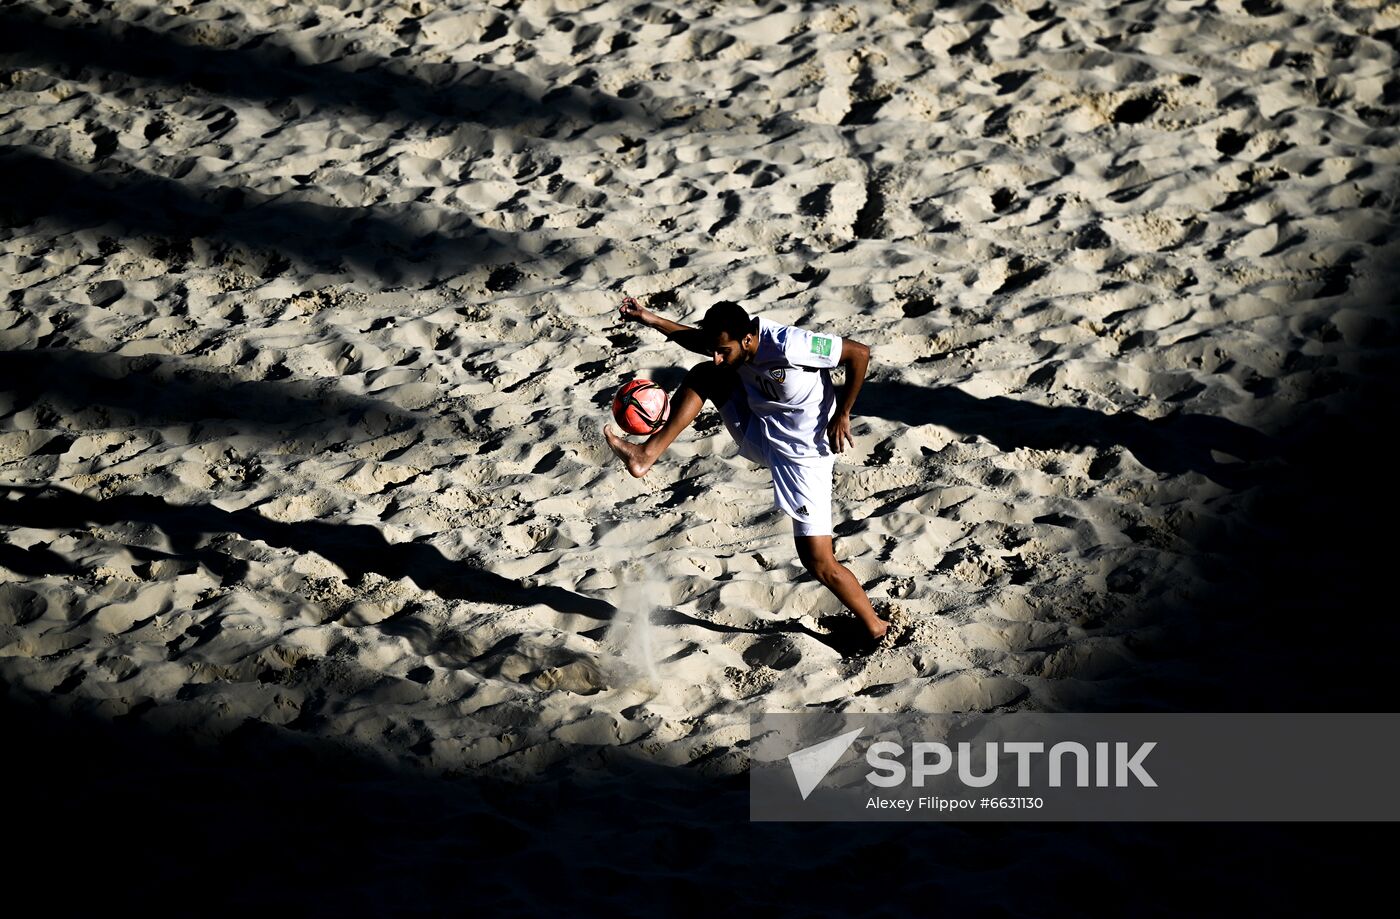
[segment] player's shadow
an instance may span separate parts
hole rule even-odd
[[[108,225],[129,236],[152,235],[171,241],[155,254],[167,261],[182,262],[195,257],[188,242],[195,239],[215,239],[244,244],[263,255],[246,260],[263,278],[283,274],[292,258],[310,270],[375,276],[388,283],[401,281],[416,271],[462,269],[519,255],[521,238],[515,233],[479,228],[468,215],[457,214],[428,232],[412,229],[416,216],[408,207],[339,207],[268,195],[238,187],[219,187],[203,190],[135,168],[84,170],[25,148],[0,146],[0,180],[8,189],[0,206],[0,220],[11,226],[27,226],[49,219],[69,229]]]
[[[820,633],[799,622],[789,621],[767,622],[751,627],[737,626],[703,620],[674,609],[663,609],[654,613],[651,621],[658,625],[680,625],[691,626],[721,634],[748,634],[762,636],[770,636],[781,633],[800,634],[814,639],[832,648],[844,657],[870,650],[871,643],[863,628],[853,616],[822,617],[821,625],[828,630]],[[606,628],[580,634],[600,640],[606,633]]]
[[[585,77],[573,85],[550,87],[515,71],[459,61],[433,64],[417,63],[418,74],[406,48],[402,59],[348,54],[336,61],[306,64],[301,58],[306,54],[268,35],[237,35],[220,23],[219,48],[182,39],[177,30],[160,31],[114,18],[92,17],[76,22],[51,18],[23,8],[0,10],[0,49],[10,64],[76,72],[104,71],[128,75],[148,83],[185,88],[297,108],[294,99],[306,97],[314,108],[327,107],[376,116],[382,120],[428,121],[446,119],[519,130],[528,122],[540,122],[537,133],[550,136],[564,122],[575,122],[582,130],[602,122],[628,120],[644,127],[656,125],[637,92],[625,99],[590,88]]]
[[[1253,429],[1217,416],[1178,414],[1152,420],[1130,412],[1110,414],[1079,407],[1043,406],[1002,396],[978,398],[952,386],[924,387],[900,381],[871,380],[865,383],[860,394],[860,412],[913,426],[933,423],[967,435],[983,435],[1005,451],[1021,447],[1050,450],[1087,446],[1103,449],[1120,445],[1145,466],[1165,476],[1195,471],[1228,488],[1246,487],[1256,479],[1253,464],[1277,455],[1274,439]],[[1235,458],[1239,463],[1219,460],[1216,453]]]
[[[382,400],[342,393],[328,384],[291,380],[246,381],[222,372],[204,370],[179,359],[152,355],[134,357],[62,348],[43,348],[0,352],[0,393],[7,393],[10,413],[39,408],[64,414],[69,432],[130,426],[198,425],[202,431],[219,434],[222,422],[239,431],[279,431],[302,446],[320,449],[352,432],[371,435],[401,431],[419,423],[418,417]],[[60,431],[40,452],[62,454],[73,440]]]
[[[377,528],[367,525],[304,521],[287,523],[271,520],[253,510],[226,511],[209,505],[178,505],[153,495],[126,495],[100,499],[54,487],[9,485],[0,487],[0,526],[53,530],[128,522],[155,526],[166,536],[172,549],[161,557],[183,558],[207,564],[228,583],[241,577],[246,565],[202,544],[210,535],[229,534],[302,553],[316,553],[341,569],[352,584],[372,571],[390,580],[405,578],[443,598],[524,606],[542,604],[561,612],[602,620],[610,619],[616,610],[610,603],[552,586],[528,586],[462,561],[447,558],[435,547],[421,543],[390,543]]]

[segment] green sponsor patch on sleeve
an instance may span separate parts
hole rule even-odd
[[[832,339],[829,337],[814,335],[811,340],[811,350],[813,354],[824,356],[830,356],[832,345]]]

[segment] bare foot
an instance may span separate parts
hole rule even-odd
[[[644,449],[642,445],[631,443],[605,425],[604,434],[609,445],[615,454],[623,460],[629,473],[634,477],[642,477],[648,472],[652,465],[652,461],[646,458]]]
[[[910,624],[906,611],[899,605],[890,601],[880,601],[880,612],[886,613],[888,618],[879,620],[883,626],[880,637],[874,639],[878,648],[890,648],[907,643],[911,637],[910,630]]]

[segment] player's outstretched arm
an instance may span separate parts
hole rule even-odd
[[[839,365],[846,367],[846,384],[835,413],[826,431],[833,452],[842,452],[847,445],[854,446],[851,430],[850,415],[867,371],[870,355],[869,347],[853,339],[843,338]]]
[[[662,332],[670,340],[695,353],[712,358],[713,353],[699,330],[664,318],[642,307],[635,298],[625,296],[619,308],[620,317],[625,321],[637,322]]]

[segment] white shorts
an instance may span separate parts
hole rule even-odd
[[[774,491],[775,505],[792,519],[795,534],[801,536],[833,535],[831,502],[834,456],[820,456],[798,459],[773,454],[758,431],[741,390],[735,393],[719,411],[728,432],[739,448],[740,455],[770,470]]]

